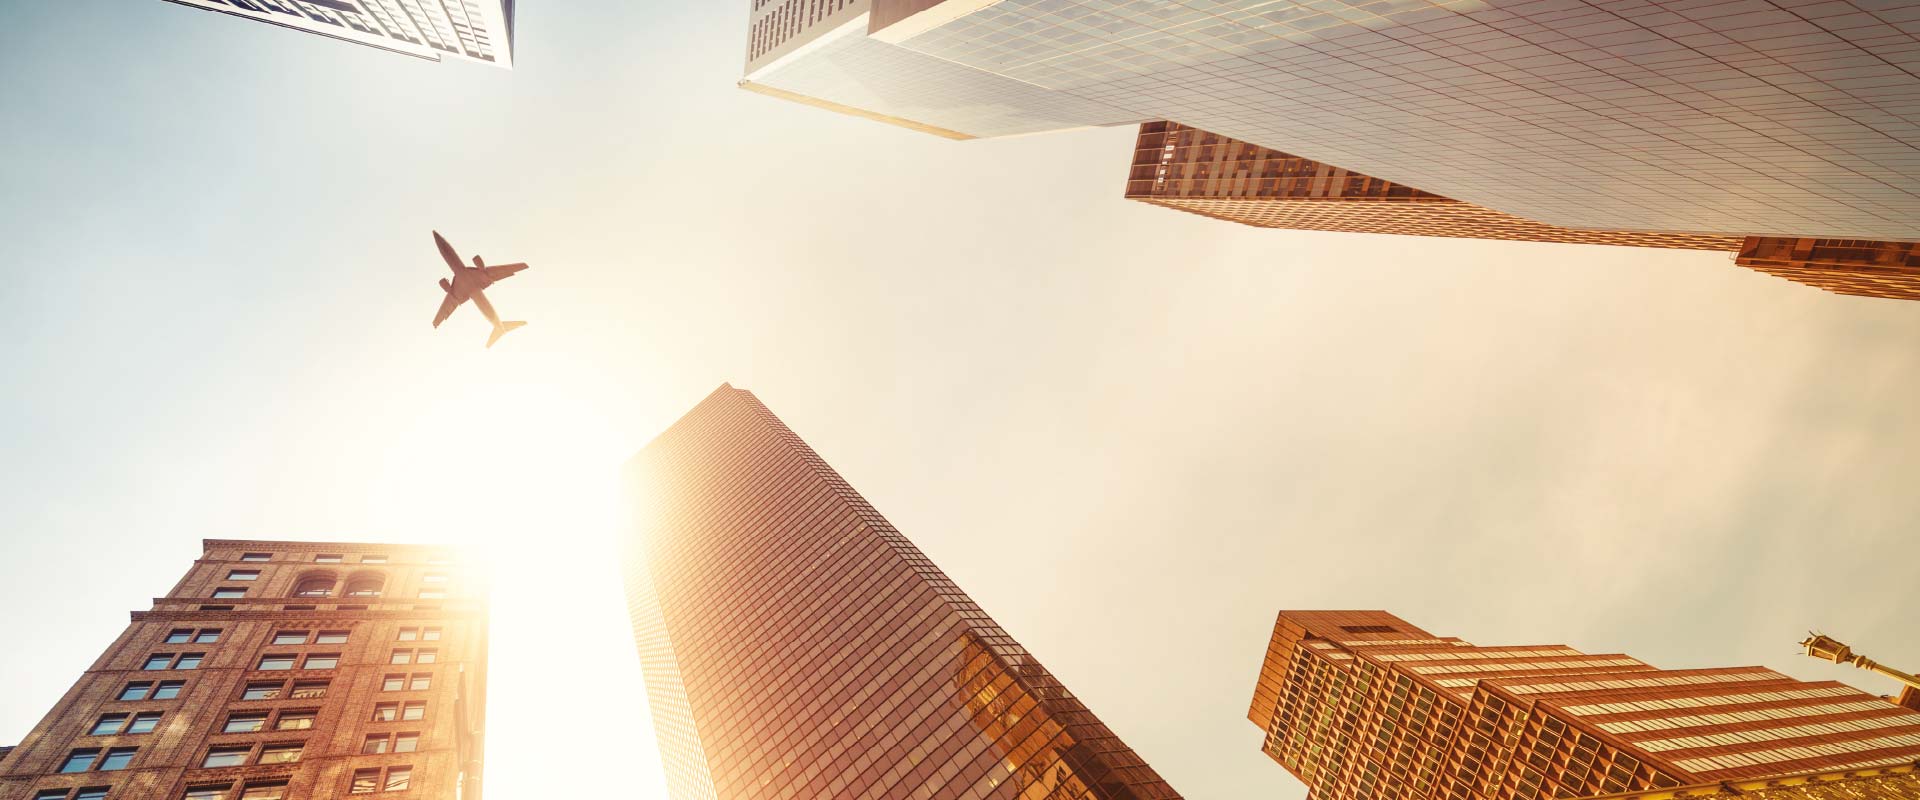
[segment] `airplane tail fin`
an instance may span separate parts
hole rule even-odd
[[[505,333],[525,325],[526,321],[504,321],[494,327],[490,335],[486,346],[489,348],[502,337]]]

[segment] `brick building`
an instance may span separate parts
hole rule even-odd
[[[1248,714],[1265,734],[1262,750],[1308,785],[1317,800],[1527,800],[1578,797],[1770,778],[1810,772],[1844,772],[1910,764],[1920,757],[1920,713],[1836,682],[1802,682],[1758,666],[1665,671],[1621,654],[1587,654],[1563,645],[1480,646],[1432,634],[1381,610],[1280,613]]]
[[[1178,794],[749,392],[723,385],[644,449],[628,466],[638,528],[626,568],[634,625],[671,794],[675,800],[753,798],[971,800],[1177,800]]]
[[[1920,243],[1584,229],[1557,226],[1457,200],[1173,122],[1158,121],[1141,124],[1124,196],[1144,203],[1251,226],[1284,229],[1706,250],[1732,253],[1735,264],[1836,293],[1894,299],[1920,299]]]
[[[446,549],[414,545],[233,540],[205,540],[203,554],[171,590],[133,620],[0,765],[0,800],[321,800],[364,796],[400,800],[480,800],[487,643],[485,587]]]

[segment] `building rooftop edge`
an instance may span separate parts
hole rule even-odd
[[[280,539],[234,539],[202,538],[203,550],[218,547],[243,547],[260,546],[285,549],[342,550],[353,552],[372,549],[395,549],[453,551],[462,549],[464,545],[441,543],[371,542],[352,542]]]

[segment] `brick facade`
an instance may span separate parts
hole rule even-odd
[[[131,622],[0,766],[0,800],[82,797],[81,790],[105,788],[111,800],[175,800],[193,798],[428,800],[479,800],[487,650],[485,587],[446,550],[412,545],[229,540],[206,540],[203,554],[166,596],[132,615]],[[89,750],[98,754],[83,770],[61,771]],[[383,738],[382,753],[371,753],[373,738]],[[108,757],[117,750],[127,754],[122,765]],[[391,707],[393,721],[375,719]]]

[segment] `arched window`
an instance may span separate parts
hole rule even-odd
[[[299,597],[326,597],[331,596],[336,582],[334,577],[330,575],[315,575],[301,578],[295,585],[294,596]]]
[[[357,576],[349,580],[346,585],[346,596],[353,597],[377,597],[382,594],[384,581],[380,576],[374,575]]]

